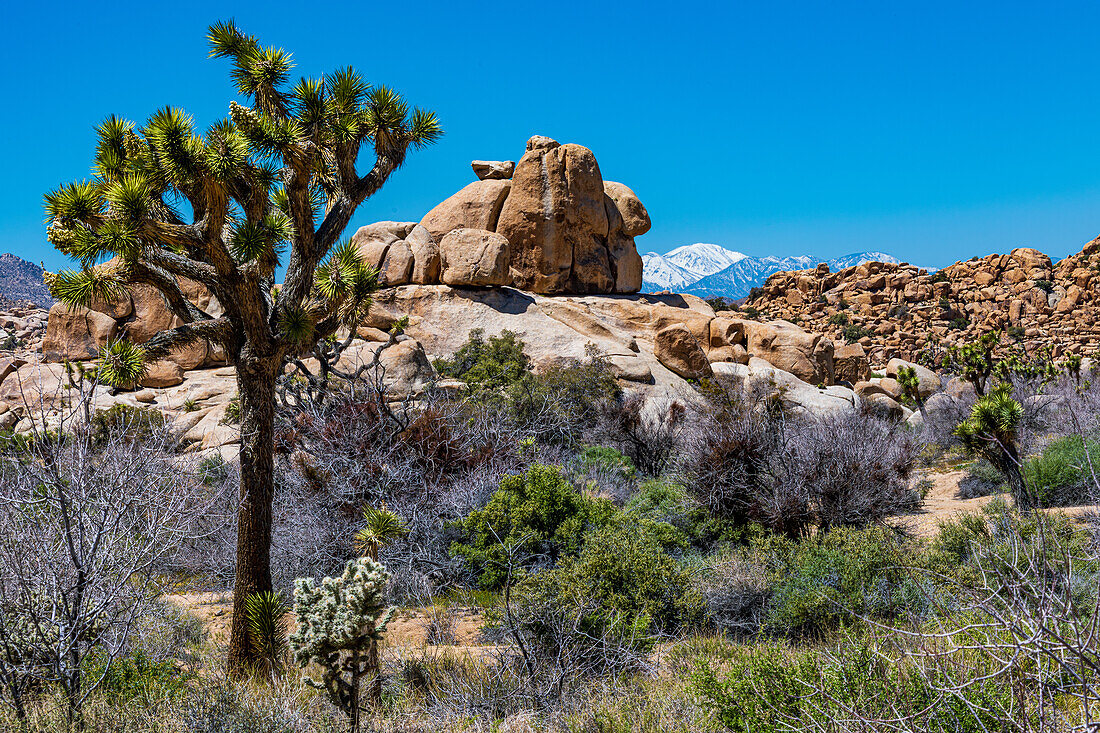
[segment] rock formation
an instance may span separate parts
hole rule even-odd
[[[623,184],[604,180],[592,151],[577,144],[562,144],[538,135],[527,142],[527,151],[517,164],[510,161],[473,161],[472,166],[479,179],[431,209],[420,222],[381,222],[363,227],[352,238],[363,257],[380,271],[384,285],[424,284],[507,285],[542,294],[633,293],[641,288],[642,262],[633,239],[651,228],[648,212],[633,191]],[[496,264],[498,271],[474,284],[460,272],[447,275],[445,266],[435,273],[431,243],[441,248],[444,239],[455,230],[478,231],[499,235],[507,241],[509,258]],[[451,261],[458,261],[458,251],[451,247]],[[411,240],[415,237],[422,248],[419,255]],[[468,233],[463,241],[475,241]],[[480,234],[479,242],[490,241]]]
[[[834,384],[837,368],[853,384],[868,375],[865,353],[835,353],[832,339],[787,321],[766,322],[717,314],[705,301],[690,295],[638,295],[642,266],[633,239],[650,229],[650,217],[638,197],[625,185],[604,180],[592,152],[585,148],[536,136],[519,162],[474,161],[478,179],[434,208],[419,222],[382,221],[359,228],[351,241],[366,262],[378,269],[381,287],[344,358],[355,364],[369,363],[386,340],[391,325],[408,316],[404,334],[381,355],[387,394],[396,399],[419,395],[438,380],[430,358],[451,356],[477,328],[490,337],[508,329],[520,335],[536,370],[570,358],[585,359],[595,347],[626,390],[698,399],[691,382],[714,378],[754,394],[777,391],[791,411],[819,414],[859,408],[860,398],[852,388]],[[158,292],[147,286],[136,286],[125,297],[78,310],[56,305],[51,309],[41,352],[0,363],[0,425],[28,430],[30,406],[60,404],[67,379],[63,360],[93,360],[108,340],[125,337],[139,343],[178,323]],[[194,450],[217,450],[229,456],[240,441],[235,427],[222,421],[235,388],[234,374],[221,356],[198,344],[151,365],[136,392],[96,388],[95,407],[102,409],[118,403],[155,406],[174,415],[185,444]],[[219,303],[199,284],[180,282],[187,297],[209,314],[220,313]]]
[[[1043,253],[1028,248],[958,262],[932,274],[911,265],[870,262],[836,272],[821,264],[815,269],[774,274],[745,303],[766,318],[797,320],[808,329],[862,344],[873,364],[883,364],[895,356],[911,360],[933,342],[945,346],[970,342],[983,333],[999,329],[1031,350],[1050,345],[1056,357],[1069,353],[1092,355],[1100,351],[1100,299],[1095,286],[1100,280],[1100,237],[1077,253],[1055,264]]]
[[[115,301],[94,303],[92,308],[71,307],[56,302],[50,309],[45,333],[40,349],[46,362],[95,359],[107,341],[124,337],[138,344],[143,343],[161,331],[181,325],[178,319],[171,311],[160,292],[148,285],[133,285],[127,294]],[[149,382],[164,386],[166,382],[180,383],[183,372],[205,366],[217,366],[225,363],[224,355],[216,353],[204,343],[196,343],[176,351],[146,377]],[[197,283],[180,280],[181,288],[185,296],[198,307],[215,316],[221,313],[221,306],[205,288]],[[173,369],[168,363],[174,363],[179,369]],[[143,381],[143,386],[153,386]]]

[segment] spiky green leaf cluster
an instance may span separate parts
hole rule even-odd
[[[274,591],[264,591],[248,595],[245,604],[245,611],[249,625],[249,635],[253,647],[259,651],[262,657],[273,670],[280,669],[288,648],[288,625],[286,617],[291,608],[282,593]]]
[[[344,323],[351,324],[358,321],[370,304],[372,296],[377,291],[379,284],[379,274],[377,269],[366,264],[355,245],[348,239],[337,245],[320,264],[315,275],[315,289],[318,297],[332,305],[337,311]]]
[[[118,271],[112,268],[85,266],[78,270],[68,269],[46,277],[46,284],[52,296],[71,308],[78,307],[88,308],[97,303],[111,303],[129,294],[124,281],[119,275]]]
[[[146,372],[145,352],[141,347],[123,339],[110,341],[101,348],[97,370],[97,375],[101,382],[116,387],[127,388],[137,384]]]
[[[955,434],[969,450],[980,455],[985,452],[990,445],[1008,445],[1014,443],[1017,429],[1023,416],[1023,406],[1013,398],[1011,386],[1006,383],[1000,383],[988,394],[979,399],[972,409],[970,416],[956,427]]]
[[[384,507],[380,508],[373,508],[369,507],[364,509],[363,514],[365,525],[355,534],[354,543],[357,550],[376,560],[381,547],[409,533],[404,522],[400,516]]]

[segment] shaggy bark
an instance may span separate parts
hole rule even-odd
[[[270,551],[272,531],[272,507],[274,495],[274,462],[273,457],[276,371],[272,366],[280,361],[257,359],[238,366],[238,384],[241,408],[240,497],[236,565],[228,662],[231,670],[242,674],[258,651],[252,648],[245,602],[254,593],[272,590]]]

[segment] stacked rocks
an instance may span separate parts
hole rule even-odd
[[[472,166],[479,179],[436,206],[418,223],[381,222],[361,228],[352,239],[367,262],[379,268],[384,286],[441,283],[456,286],[510,286],[540,294],[585,294],[634,293],[641,288],[642,262],[633,239],[649,230],[651,223],[644,205],[627,185],[604,180],[593,152],[577,144],[561,144],[547,137],[532,137],[520,161],[473,161]]]
[[[1082,251],[1055,264],[1045,254],[1029,248],[956,263],[933,274],[908,264],[870,262],[834,273],[824,263],[811,270],[775,273],[746,303],[768,317],[799,320],[806,328],[863,345],[872,363],[882,364],[894,357],[911,359],[931,344],[949,345],[968,343],[987,331],[1002,330],[1030,350],[1049,344],[1057,357],[1070,352],[1089,356],[1100,349],[1100,304],[1093,287],[1100,268],[1100,237],[1087,244]]]

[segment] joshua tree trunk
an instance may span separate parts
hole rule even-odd
[[[237,365],[241,420],[240,485],[240,502],[233,607],[228,662],[230,675],[242,676],[251,669],[250,662],[257,657],[251,643],[248,619],[245,611],[247,598],[254,593],[272,590],[270,559],[274,481],[273,441],[275,406],[275,387],[279,358],[262,357],[245,359]]]

